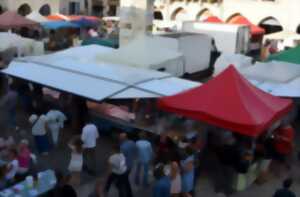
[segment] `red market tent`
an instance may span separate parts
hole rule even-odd
[[[241,15],[237,16],[231,19],[228,23],[233,24],[237,24],[246,25],[250,26],[251,34],[253,36],[259,35],[263,35],[265,32],[266,31],[262,28],[251,23],[248,19],[243,16],[239,16]]]
[[[160,108],[166,111],[171,112],[197,120],[206,122],[213,125],[236,132],[243,135],[253,137],[257,137],[272,125],[276,121],[288,113],[292,106],[292,101],[288,99],[284,99],[273,96],[258,89],[240,75],[236,69],[232,66],[231,66],[225,70],[225,71],[201,86],[193,89],[173,96],[161,98],[158,102]]]
[[[7,11],[0,15],[0,29],[8,29],[22,27],[28,27],[36,25],[38,25],[38,23],[36,22],[19,15],[15,12],[11,11]]]
[[[49,20],[56,21],[63,20],[68,21],[71,19],[69,17],[61,14],[55,14],[47,16],[48,21]]]
[[[203,22],[214,23],[224,23],[221,19],[215,16],[210,16],[204,20],[203,21]]]
[[[71,16],[67,16],[70,20],[74,21],[83,19],[93,21],[99,21],[99,18],[94,16],[90,16],[80,15],[69,15]]]

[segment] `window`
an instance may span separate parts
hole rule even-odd
[[[69,14],[74,15],[76,15],[80,13],[80,3],[78,2],[70,2],[69,7]]]

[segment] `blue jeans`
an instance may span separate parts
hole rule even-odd
[[[138,185],[140,184],[140,180],[141,168],[143,168],[143,186],[146,186],[144,187],[148,186],[148,177],[149,167],[149,163],[138,162],[137,165],[135,176],[135,184]]]
[[[10,109],[12,110],[9,110],[8,115],[9,121],[8,119],[9,128],[14,129],[16,128],[16,111],[15,109]]]

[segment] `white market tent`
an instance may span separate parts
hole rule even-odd
[[[229,65],[233,65],[238,71],[241,71],[246,68],[253,65],[252,64],[253,58],[251,57],[240,54],[236,54],[222,53],[217,59],[214,66],[214,71],[213,75],[215,76],[217,75],[226,69]]]
[[[98,55],[98,60],[104,62],[127,65],[134,67],[138,67],[157,70],[162,70],[166,72],[171,73],[176,76],[180,76],[184,74],[184,59],[183,54],[177,51],[175,46],[177,43],[176,39],[159,37],[139,36],[138,38],[132,41],[126,45],[110,53],[104,55],[102,54]],[[172,43],[172,48],[165,44]]]
[[[249,79],[261,81],[268,81],[276,83],[286,83],[300,76],[300,66],[295,64],[285,62],[273,61],[271,62],[264,63],[258,62],[253,66],[243,69],[242,73]]]
[[[273,40],[282,41],[284,46],[291,47],[295,47],[300,40],[300,35],[294,32],[282,31],[274,33],[265,35],[264,36],[264,40]]]
[[[276,87],[272,92],[273,95],[287,97],[300,97],[300,77],[297,78],[286,84],[282,84]]]
[[[255,86],[258,88],[275,96],[290,97],[300,97],[300,65],[290,63],[277,61],[265,62],[256,62],[254,65],[250,64],[250,59],[239,57],[235,55],[228,55],[223,55],[216,61],[215,67],[216,71],[215,70],[214,76],[215,76],[231,64],[233,64],[239,71],[246,78]]]
[[[63,56],[72,54],[65,50],[64,52],[43,56],[18,59],[12,62],[7,69],[2,70],[2,73],[15,77],[38,83],[51,88],[71,93],[96,101],[100,101],[109,98],[153,98],[177,93],[201,85],[198,83],[176,78],[167,73],[146,69],[127,66],[120,64],[110,64],[102,62],[96,62],[92,60],[84,62],[84,63],[75,59],[70,56]],[[81,47],[82,54],[89,51],[86,47]],[[75,49],[69,49],[80,51],[80,47]],[[160,88],[156,87],[159,84]]]
[[[42,16],[39,12],[35,11],[32,11],[31,13],[26,16],[26,18],[39,23],[49,22],[49,21],[46,17]]]
[[[20,56],[36,55],[40,55],[44,54],[44,50],[43,43],[32,39],[22,37],[16,34],[8,32],[0,32],[0,51],[4,51],[12,48],[16,48],[19,57]]]

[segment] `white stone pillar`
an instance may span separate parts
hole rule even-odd
[[[149,34],[152,32],[153,10],[153,0],[121,0],[120,3],[120,31],[119,38],[120,46],[124,45],[139,35],[144,34],[142,35]]]

